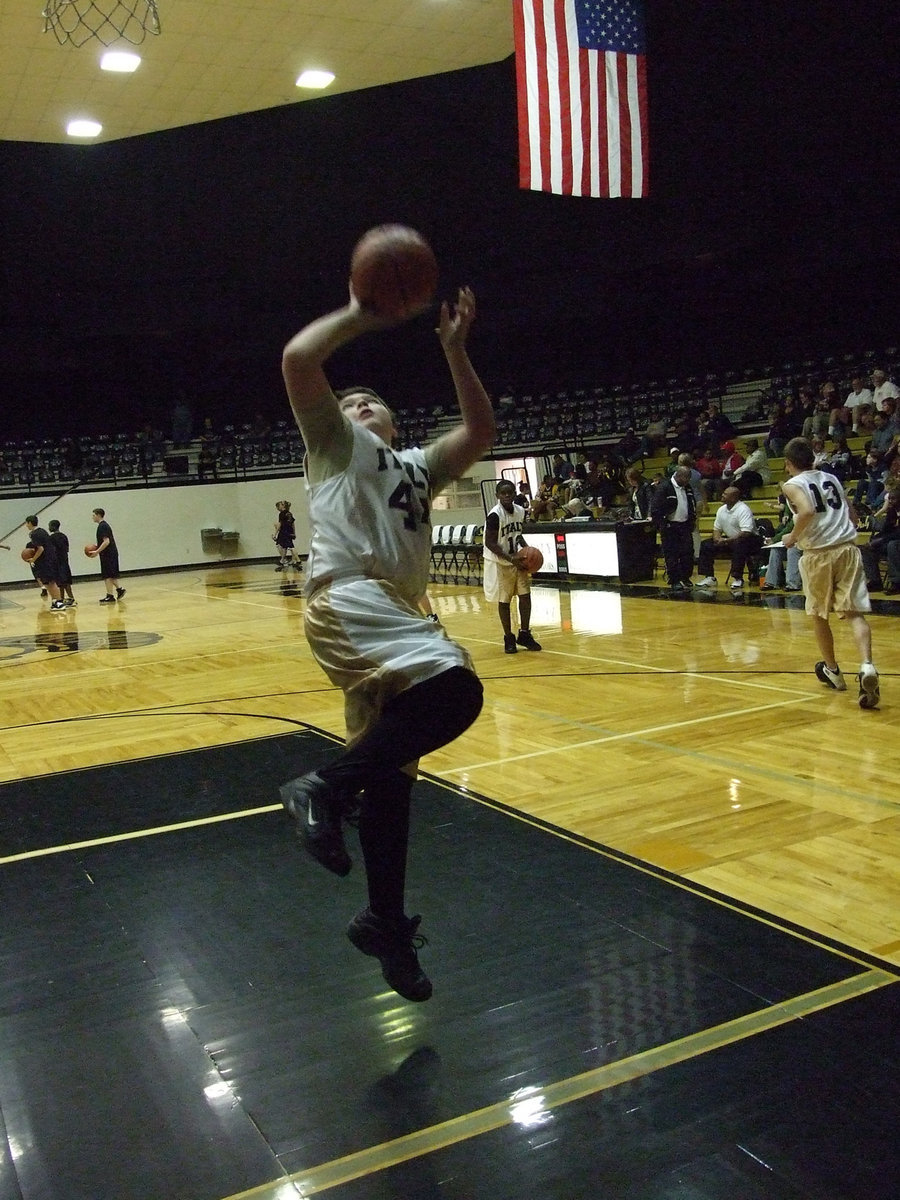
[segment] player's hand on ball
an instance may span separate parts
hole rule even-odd
[[[380,315],[373,309],[362,304],[354,293],[352,280],[349,284],[349,297],[348,310],[353,316],[360,330],[364,332],[374,332],[396,326],[406,319],[405,317],[388,317]]]

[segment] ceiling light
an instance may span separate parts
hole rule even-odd
[[[74,137],[96,137],[102,130],[102,125],[94,121],[83,119],[77,119],[69,122],[66,129],[68,135]]]
[[[123,73],[130,73],[135,71],[142,61],[140,56],[132,52],[116,50],[109,50],[102,56],[100,64],[102,70]]]
[[[298,78],[295,86],[314,89],[321,89],[326,87],[333,82],[335,77],[333,73],[327,71],[317,70],[305,70]]]

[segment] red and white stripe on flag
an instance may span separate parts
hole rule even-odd
[[[646,56],[580,48],[573,0],[513,0],[517,82],[519,146],[519,181],[522,188],[566,195],[601,197],[644,197],[648,195],[648,150]]]

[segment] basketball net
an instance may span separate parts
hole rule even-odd
[[[135,46],[142,43],[148,33],[157,35],[161,32],[156,0],[48,0],[42,12],[45,32],[52,30],[61,46],[67,42],[77,47],[93,38],[108,46],[122,38]]]

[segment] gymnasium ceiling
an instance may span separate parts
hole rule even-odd
[[[105,47],[93,38],[82,46],[60,45],[52,32],[43,32],[42,10],[46,0],[0,0],[0,140],[57,143],[74,141],[65,134],[67,121],[76,117],[92,118],[104,126],[96,141],[109,141],[502,60],[512,53],[512,0],[157,0],[161,31],[135,48],[122,41],[113,48],[135,50],[144,60],[132,76],[100,71],[99,61]],[[337,78],[325,91],[307,91],[294,86],[301,70],[330,69]],[[144,0],[123,0],[138,9]]]

